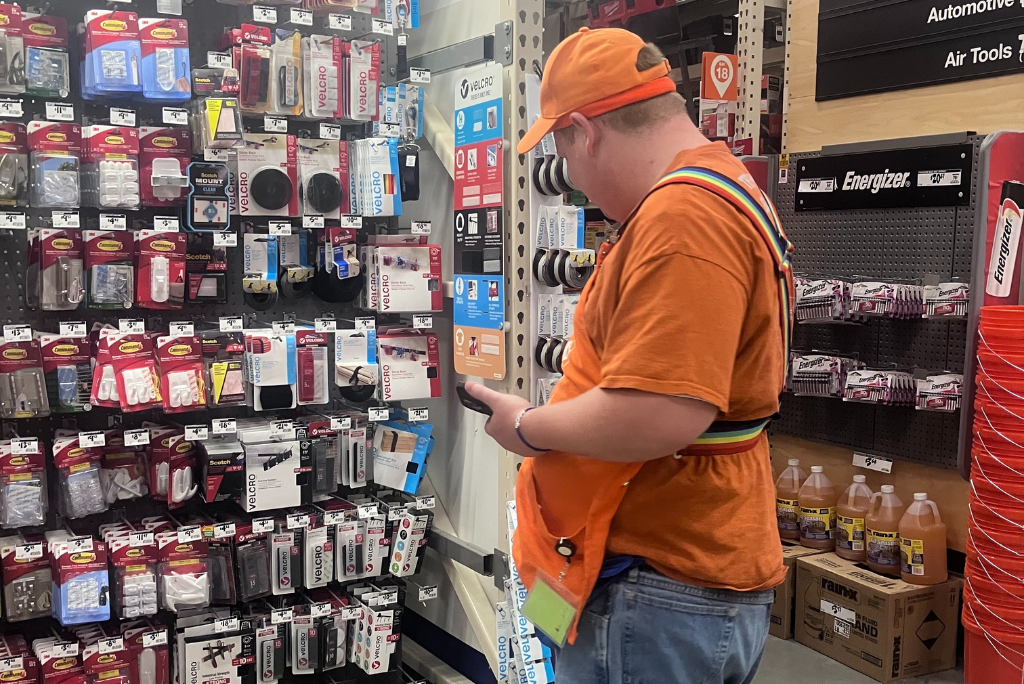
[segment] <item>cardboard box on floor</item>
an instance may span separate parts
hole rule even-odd
[[[942,584],[931,586],[917,586],[879,575],[862,566],[829,553],[802,558],[797,561],[795,635],[797,641],[883,683],[945,670],[955,666],[960,580],[953,578]]]
[[[787,576],[783,583],[776,588],[775,599],[771,608],[769,632],[772,636],[785,640],[793,638],[793,634],[796,588],[796,576],[795,565],[798,558],[824,553],[822,550],[806,548],[798,544],[783,541],[783,557],[784,563],[787,568]]]

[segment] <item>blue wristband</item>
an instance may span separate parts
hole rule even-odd
[[[537,452],[544,452],[551,451],[548,449],[543,449],[535,447],[528,442],[523,435],[520,428],[520,423],[523,417],[530,411],[534,410],[535,407],[529,407],[517,416],[515,427],[515,430],[521,442],[530,449]]]

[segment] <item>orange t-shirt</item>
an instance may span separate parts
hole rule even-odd
[[[739,421],[771,417],[777,410],[784,369],[779,295],[774,262],[765,242],[748,219],[730,203],[701,188],[678,184],[661,188],[644,201],[590,283],[576,316],[576,336],[582,330],[587,340],[575,340],[563,362],[565,372],[550,401],[565,401],[596,386],[693,397],[718,407],[720,420]],[[610,524],[605,555],[639,555],[665,575],[694,585],[748,591],[776,587],[785,577],[776,519],[774,488],[767,438],[763,436],[753,450],[733,455],[664,457],[646,463],[632,476]],[[578,526],[580,510],[589,500],[587,469],[595,473],[593,497],[603,497],[597,484],[607,466],[569,453],[530,458],[530,471],[539,510],[550,533],[571,535]],[[745,168],[721,142],[681,152],[666,173],[685,166],[705,167],[733,178],[759,199],[760,192]],[[572,483],[573,495],[566,497],[565,484]],[[573,353],[585,342],[587,354]]]

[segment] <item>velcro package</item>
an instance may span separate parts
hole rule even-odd
[[[187,237],[185,233],[150,230],[143,230],[136,233],[136,298],[139,307],[151,309],[181,309],[185,301]]]
[[[330,356],[328,347],[330,335],[306,329],[296,330],[296,348],[297,389],[298,405],[328,404],[330,400],[329,391],[329,378]]]
[[[305,116],[312,119],[337,118],[342,115],[341,74],[344,40],[336,36],[314,35],[302,40],[302,51],[305,97]]]
[[[380,43],[375,41],[365,41],[353,40],[346,45],[348,89],[345,97],[347,105],[344,114],[345,118],[357,121],[371,121],[376,119],[378,114],[378,92],[380,80]]]
[[[336,219],[349,212],[348,184],[348,143],[332,140],[302,139],[297,142],[298,185],[302,203],[300,212],[304,215],[321,215],[326,219]]]
[[[439,375],[439,362],[438,339],[435,333],[420,330],[401,328],[380,328],[377,335],[381,382],[378,394],[383,401],[395,401],[411,399],[433,398],[441,396],[441,381]]]
[[[270,97],[268,113],[290,116],[301,116],[303,112],[301,33],[278,29],[271,49],[270,74]]]
[[[416,494],[420,483],[426,472],[426,462],[433,445],[431,436],[432,426],[426,423],[408,423],[404,421],[385,421],[378,424],[374,439],[374,480],[377,484],[411,494]]]
[[[350,185],[355,187],[351,192],[354,196],[351,212],[365,216],[402,216],[402,201],[400,183],[398,152],[398,140],[394,138],[370,138],[363,140],[351,141],[350,146]]]
[[[246,334],[247,369],[250,375],[249,379],[253,386],[253,406],[256,411],[296,408],[297,404],[296,385],[297,376],[296,363],[296,334],[285,332],[280,333],[267,331],[267,334]]]
[[[186,200],[188,183],[186,171],[191,161],[192,142],[190,131],[187,127],[144,127],[140,127],[140,187],[143,205],[158,207],[183,206]]]
[[[278,134],[260,134],[246,133],[244,137],[244,146],[238,150],[238,213],[242,216],[299,216],[299,210],[297,141],[295,136]]]
[[[436,245],[401,246],[396,245],[378,245],[376,249],[374,259],[379,285],[377,308],[379,312],[404,312],[441,311],[443,306],[443,294],[441,286],[441,247]]]

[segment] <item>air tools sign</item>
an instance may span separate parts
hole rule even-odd
[[[820,0],[816,99],[820,101],[870,93],[905,89],[927,85],[982,78],[1024,71],[1024,0],[903,0],[895,2],[888,0]]]

